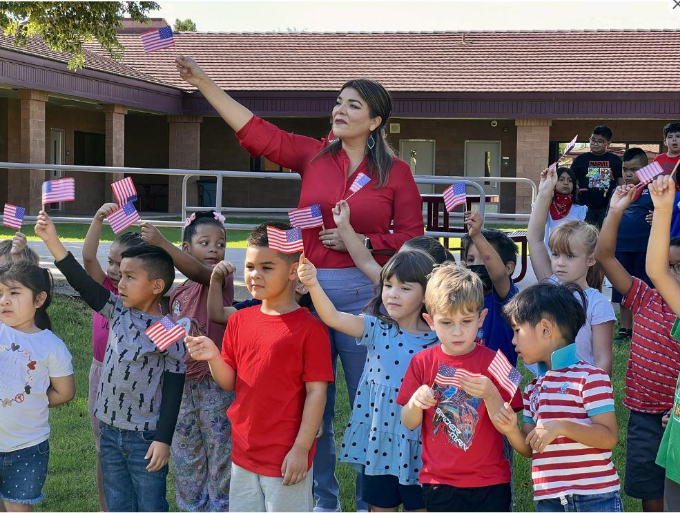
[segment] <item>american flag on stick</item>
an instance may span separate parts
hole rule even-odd
[[[52,203],[75,201],[75,180],[71,177],[66,178],[57,179],[44,182],[42,185],[42,205]]]
[[[320,204],[315,204],[311,206],[289,211],[289,218],[292,225],[297,228],[304,229],[323,226],[323,220]]]
[[[437,375],[436,375],[433,383],[442,386],[454,386],[458,388],[462,388],[461,379],[466,378],[477,378],[482,376],[481,374],[473,373],[461,368],[451,367],[441,363]]]
[[[637,190],[643,188],[654,180],[660,174],[664,173],[663,167],[657,162],[652,162],[652,163],[642,168],[635,172],[640,182],[636,187]]]
[[[126,178],[112,183],[111,186],[113,193],[120,207],[123,206],[129,202],[135,202],[138,198],[137,190],[131,177],[126,177]]]
[[[145,332],[158,348],[163,351],[171,345],[186,336],[186,333],[184,329],[181,325],[175,323],[173,319],[168,314],[159,321],[150,326]]]
[[[301,252],[304,250],[302,238],[302,231],[298,228],[294,228],[287,230],[282,230],[271,226],[267,226],[268,245],[270,249],[283,253],[290,254]]]
[[[567,146],[564,152],[560,158],[561,159],[563,158],[571,152],[574,148],[576,144],[578,136],[578,133]]]
[[[446,210],[449,212],[453,210],[457,206],[466,204],[466,188],[465,184],[461,182],[462,183],[456,183],[449,187],[443,192],[443,196]]]
[[[4,206],[3,217],[3,225],[20,231],[22,225],[25,214],[25,208],[6,203]]]
[[[140,216],[131,202],[129,202],[108,216],[109,224],[116,235],[123,231],[140,220]]]
[[[522,377],[519,371],[514,367],[510,363],[501,351],[497,351],[495,356],[488,369],[491,374],[497,381],[509,394],[511,398],[514,396],[521,382]]]
[[[351,194],[348,196],[347,201],[350,198],[371,181],[370,177],[363,173],[359,173],[355,179],[350,187]]]
[[[168,26],[147,31],[141,34],[141,38],[144,48],[145,53],[148,53],[166,48],[175,46],[175,42],[173,36],[173,32],[171,27]]]

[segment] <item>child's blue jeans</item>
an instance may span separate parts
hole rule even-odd
[[[602,494],[584,495],[567,495],[560,498],[556,498],[540,500],[536,502],[536,512],[622,512],[624,511],[620,493],[617,491]]]
[[[138,432],[118,429],[102,422],[100,426],[101,430],[101,460],[104,489],[109,510],[120,512],[147,511],[166,512],[170,509],[166,497],[166,483],[168,471],[168,465],[156,472],[148,472],[146,468],[150,460],[144,459],[155,435],[154,431],[142,431]]]

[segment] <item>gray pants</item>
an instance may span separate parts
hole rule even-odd
[[[669,512],[680,511],[680,484],[670,479],[666,478],[665,477],[664,497],[664,511]]]
[[[311,512],[313,507],[312,485],[313,481],[313,468],[309,470],[305,480],[295,485],[284,487],[282,478],[265,476],[253,473],[236,465],[232,462],[230,489],[230,503],[229,508],[230,512],[242,512],[246,511],[261,512],[286,512],[290,511]]]

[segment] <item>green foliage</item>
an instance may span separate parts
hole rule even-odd
[[[195,22],[188,18],[184,20],[176,19],[172,29],[177,32],[183,31],[190,32],[196,32],[197,28]]]
[[[96,40],[113,58],[120,59],[124,48],[118,41],[116,31],[121,25],[122,19],[127,16],[140,23],[147,20],[145,15],[148,11],[158,9],[158,4],[152,1],[108,2],[13,2],[0,2],[0,27],[6,35],[15,36],[15,45],[24,46],[30,37],[40,36],[51,50],[70,53],[72,57],[68,63],[69,69],[76,70],[82,68],[85,63],[82,42]]]

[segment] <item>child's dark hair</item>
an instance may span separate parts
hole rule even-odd
[[[672,247],[680,247],[680,237],[673,237],[670,239],[670,243],[669,246]]]
[[[504,264],[517,262],[518,249],[514,241],[508,237],[506,233],[500,230],[494,229],[483,229],[482,233],[487,240],[493,247],[500,257]],[[471,237],[466,234],[461,240],[463,262],[466,260],[469,248],[472,243]]]
[[[430,255],[434,260],[436,264],[442,264],[447,261],[455,261],[453,254],[447,249],[435,238],[428,236],[420,236],[409,240],[404,243],[403,246],[411,250],[416,250],[424,252]]]
[[[41,268],[29,261],[25,260],[13,263],[7,266],[0,267],[0,283],[8,286],[12,282],[19,283],[32,291],[34,301],[41,292],[46,292],[46,298],[43,304],[36,311],[34,321],[36,326],[42,330],[46,329],[51,330],[51,322],[46,310],[50,305],[52,300],[53,282],[51,272],[47,269]]]
[[[9,239],[0,241],[0,257],[6,258],[10,263],[13,259],[11,253],[13,243],[13,239]],[[27,244],[21,254],[21,259],[31,262],[35,265],[39,265],[39,255],[32,249]]]
[[[676,133],[680,132],[680,123],[676,122],[672,122],[665,125],[663,129],[663,135],[664,141],[668,135],[668,134],[672,133]]]
[[[262,223],[251,232],[246,241],[248,246],[269,248],[269,244],[267,232],[267,225],[282,230],[288,230],[292,228],[288,223],[277,221],[272,221],[270,222]],[[295,253],[289,254],[277,251],[278,255],[284,260],[293,263],[298,261],[301,253]]]
[[[193,214],[194,218],[184,229],[183,234],[183,243],[190,243],[196,232],[198,226],[205,225],[211,225],[217,227],[224,232],[225,240],[226,238],[226,230],[223,223],[218,220],[215,216],[216,214],[212,212],[197,212]]]
[[[165,285],[161,295],[164,295],[172,286],[175,276],[174,264],[172,258],[167,251],[159,247],[144,243],[143,244],[129,248],[121,253],[121,259],[132,258],[140,260],[144,269],[147,273],[149,280],[162,279]]]
[[[566,173],[572,180],[573,188],[571,194],[574,203],[578,202],[578,183],[574,172],[568,167],[559,167],[557,170],[557,178],[559,179],[561,175]]]
[[[144,243],[140,233],[136,232],[129,231],[121,234],[114,239],[114,243],[118,243],[120,247],[128,248],[138,246]]]
[[[587,299],[582,289],[575,283],[558,284],[544,282],[529,287],[518,294],[503,308],[504,315],[509,325],[513,326],[528,323],[531,327],[535,326],[543,319],[547,319],[556,324],[565,340],[569,343],[574,343],[577,334],[586,321]],[[581,298],[577,300],[576,294]]]
[[[424,296],[429,277],[433,270],[435,265],[434,259],[429,255],[421,251],[407,251],[397,253],[393,256],[390,259],[381,270],[379,284],[376,295],[366,307],[364,311],[376,317],[389,325],[394,326],[398,329],[398,324],[394,319],[383,313],[382,290],[385,282],[394,276],[398,280],[403,283],[420,283]],[[426,313],[424,305],[421,313]]]
[[[613,136],[612,130],[606,125],[599,125],[594,128],[592,132],[592,135],[599,135],[603,137],[608,141],[611,141]]]
[[[628,149],[623,153],[622,160],[623,162],[627,162],[638,158],[641,160],[641,164],[644,166],[648,164],[648,157],[645,151],[641,148],[633,147]]]

